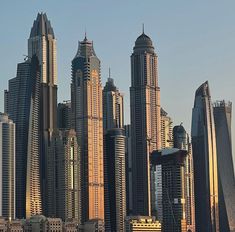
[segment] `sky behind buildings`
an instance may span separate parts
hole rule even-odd
[[[58,102],[70,99],[71,67],[71,61],[77,52],[78,40],[83,40],[86,29],[88,39],[94,41],[94,46],[97,56],[101,59],[102,81],[104,85],[108,76],[108,69],[111,68],[111,77],[115,78],[115,83],[125,95],[125,122],[129,123],[129,90],[131,78],[130,69],[130,58],[136,38],[142,33],[142,23],[145,23],[145,33],[150,36],[153,41],[159,60],[159,80],[161,91],[161,105],[171,116],[175,125],[182,122],[186,129],[190,132],[192,110],[195,91],[204,81],[208,80],[213,100],[231,100],[235,105],[235,16],[234,12],[235,4],[233,0],[195,1],[181,0],[177,1],[153,0],[132,0],[126,1],[122,0],[116,1],[109,0],[91,1],[70,0],[66,1],[51,0],[47,1],[26,0],[18,1],[9,0],[0,2],[1,13],[0,18],[1,35],[0,52],[1,56],[0,69],[0,89],[1,93],[0,104],[0,111],[3,111],[3,92],[7,87],[9,78],[15,78],[17,63],[22,62],[27,51],[27,40],[32,26],[38,12],[46,12],[54,30],[57,41],[58,75]]]

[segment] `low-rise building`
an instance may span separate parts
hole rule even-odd
[[[161,232],[161,223],[154,218],[156,217],[146,216],[127,216],[125,222],[126,228],[126,232]]]

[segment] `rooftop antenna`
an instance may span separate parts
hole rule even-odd
[[[144,35],[144,22],[142,25],[142,32]]]
[[[85,28],[85,40],[87,40],[87,34],[86,25]]]
[[[111,70],[109,66],[109,78],[111,78]]]

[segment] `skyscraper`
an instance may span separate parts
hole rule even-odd
[[[15,148],[16,150],[16,184],[16,218],[26,218],[26,187],[27,165],[27,158],[28,136],[29,121],[31,86],[31,63],[28,59],[26,62],[21,63],[17,65],[17,73],[16,77],[9,80],[9,84],[8,88],[7,95],[8,100],[5,101],[5,109],[5,113],[9,114],[10,118],[14,121],[16,130],[15,134],[16,140]],[[6,93],[4,98],[6,99]]]
[[[157,55],[154,51],[152,40],[143,32],[136,40],[132,55],[131,56],[131,79],[130,96],[131,118],[132,143],[133,175],[133,215],[151,215],[151,186],[150,163],[149,158],[151,151],[161,148],[160,123],[160,89],[158,85]]]
[[[172,125],[173,121],[172,121],[171,117],[169,117],[167,112],[162,108],[161,109],[161,147],[162,149],[165,148],[173,147],[173,132]]]
[[[79,149],[77,143],[77,139],[75,131],[73,129],[69,130],[61,130],[53,133],[51,144],[49,148],[49,154],[47,162],[48,170],[47,174],[48,184],[48,212],[49,216],[62,218],[64,221],[70,219],[75,218],[80,225],[81,210],[80,193],[80,158]]]
[[[215,125],[216,135],[216,139],[218,162],[219,184],[219,209],[220,227],[220,231],[226,232],[235,231],[235,186],[234,171],[232,153],[231,123],[232,113],[232,103],[223,101],[216,101],[213,106]]]
[[[103,133],[102,90],[100,71],[100,61],[96,55],[93,46],[93,42],[89,41],[85,37],[83,41],[79,43],[78,51],[75,57],[72,61],[72,77],[71,92],[72,120],[73,124],[72,127],[76,130],[78,142],[78,145],[81,151],[81,186],[82,218],[81,220],[82,224],[91,219],[98,218],[104,221],[104,181],[103,158]]]
[[[12,120],[10,120],[7,114],[0,113],[0,216],[6,217],[10,220],[15,218],[15,125]]]
[[[125,148],[125,138],[123,126],[124,126],[123,105],[123,96],[114,84],[114,80],[110,76],[110,70],[109,72],[109,77],[103,90],[103,117],[104,139],[104,185],[105,227],[106,231],[124,231],[124,222],[126,214],[126,191]]]
[[[131,124],[130,126],[129,124],[124,126],[125,132],[125,144],[126,170],[126,199],[127,211],[127,215],[132,215],[133,207],[133,200],[132,181],[132,165],[131,140]]]
[[[123,96],[114,84],[114,80],[109,76],[109,77],[103,90],[103,123],[104,131],[115,128],[123,128],[124,124],[124,120],[123,101]]]
[[[27,156],[27,163],[26,186],[26,216],[28,219],[31,215],[42,214],[41,184],[40,179],[40,157],[41,153],[40,146],[40,99],[41,97],[40,92],[41,88],[40,83],[40,67],[38,59],[34,54],[31,60],[31,82],[30,97],[29,95],[30,101],[29,122],[28,133]]]
[[[125,232],[125,227],[124,222],[126,215],[126,183],[125,160],[125,142],[124,129],[118,128],[114,128],[107,131],[105,135],[105,150],[104,165],[105,171],[104,175],[105,193],[105,225],[106,231],[119,231]]]
[[[213,113],[213,109],[211,101],[211,97],[208,82],[205,82],[198,88],[195,94],[194,108],[192,114],[192,129],[191,133],[192,137],[192,143],[194,167],[194,174],[195,196],[195,217],[196,231],[219,232],[219,220],[218,197],[218,182],[217,161],[216,138],[215,127]]]
[[[39,13],[36,19],[33,24],[28,42],[28,56],[31,57],[35,54],[37,56],[41,70],[40,71],[40,138],[40,178],[42,195],[43,209],[43,213],[47,216],[47,195],[46,190],[47,186],[46,179],[46,165],[45,161],[47,157],[48,149],[52,135],[53,131],[57,125],[56,119],[57,111],[57,71],[56,48],[56,41],[53,29],[50,22],[47,18],[46,13]]]
[[[154,151],[151,156],[151,161],[153,165],[161,164],[162,168],[162,195],[163,217],[163,232],[187,232],[186,217],[186,204],[185,181],[185,159],[188,154],[187,150],[181,150],[177,148],[167,148],[160,151]]]
[[[152,209],[153,212],[156,212],[157,218],[161,223],[163,219],[162,193],[162,171],[161,164],[155,165],[157,166],[152,167],[152,172],[154,176],[154,181],[152,198],[153,198],[152,202],[154,202],[153,206],[155,210]],[[172,147],[173,147],[173,143],[172,136],[173,138],[172,129],[172,125],[173,121],[172,121],[171,117],[169,117],[167,112],[162,108],[161,109],[161,149]]]
[[[63,103],[59,103],[57,107],[57,127],[60,129],[65,129],[69,130],[71,127],[71,101],[64,101]]]
[[[194,194],[194,177],[193,166],[192,147],[190,142],[189,144],[189,137],[187,133],[182,125],[178,125],[173,128],[173,134],[174,148],[182,149],[188,151],[188,154],[185,159],[184,167],[185,183],[184,181],[185,193],[185,197],[186,203],[185,201],[186,210],[186,214],[187,230],[195,231],[195,215]]]

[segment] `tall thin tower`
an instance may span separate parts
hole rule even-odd
[[[157,56],[154,50],[152,40],[143,32],[137,39],[131,57],[131,80],[130,95],[131,117],[132,145],[133,173],[133,215],[151,215],[151,196],[150,165],[149,156],[152,151],[160,148],[161,144],[161,137],[160,133],[161,129],[160,120],[160,89],[158,85],[158,72],[157,67],[158,65]]]
[[[0,217],[4,217],[10,220],[15,218],[15,125],[11,119],[10,120],[7,114],[0,113]]]
[[[213,107],[215,124],[216,134],[216,138],[218,161],[219,185],[219,209],[220,227],[220,231],[226,232],[235,231],[235,186],[234,171],[232,153],[232,141],[231,130],[232,108],[232,102],[218,101],[215,102]]]
[[[72,117],[73,121],[72,125],[75,129],[77,134],[78,144],[81,153],[81,201],[82,215],[81,219],[82,223],[92,219],[98,218],[104,220],[104,182],[103,159],[103,123],[102,100],[102,87],[100,73],[100,61],[96,55],[93,46],[93,42],[89,41],[85,37],[83,41],[79,43],[78,51],[75,57],[72,61],[72,73],[71,96]]]
[[[33,24],[28,42],[28,56],[32,58],[35,54],[39,60],[39,64],[41,68],[40,73],[40,123],[39,127],[40,139],[41,142],[40,147],[40,178],[42,195],[43,209],[43,213],[47,215],[47,197],[46,168],[46,161],[48,153],[48,148],[54,130],[57,124],[56,120],[57,104],[57,71],[56,48],[56,41],[53,29],[50,22],[47,17],[45,13],[39,13],[36,19]]]
[[[212,103],[211,102],[211,97],[208,82],[205,82],[198,88],[195,94],[195,98],[193,111],[192,116],[192,129],[191,133],[192,137],[192,143],[194,167],[194,174],[195,196],[195,219],[196,231],[219,232],[219,219],[218,196],[218,179],[217,160],[216,137]]]

